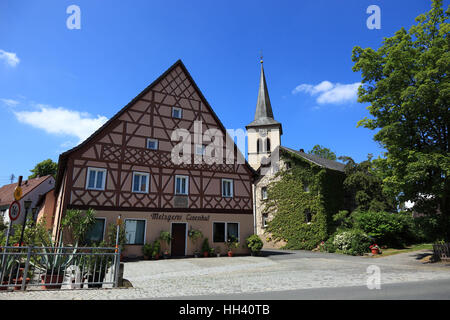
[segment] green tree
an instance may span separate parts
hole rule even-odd
[[[315,145],[312,150],[311,150],[307,153],[316,155],[325,159],[334,160],[338,159],[337,158],[335,153],[328,148],[326,148],[320,145]]]
[[[376,169],[372,160],[372,155],[369,154],[367,160],[357,163],[350,157],[343,156],[338,158],[346,163],[345,169],[346,177],[343,183],[345,189],[350,196],[349,199],[350,203],[346,206],[355,210],[364,211],[368,210],[375,211],[385,211],[394,212],[396,211],[395,198],[383,190],[383,182],[380,177],[380,173]]]
[[[450,14],[450,5],[444,13],[443,0],[433,0],[430,12],[416,17],[416,23],[407,32],[403,27],[392,37],[384,39],[382,46],[378,49],[355,47],[352,53],[353,71],[362,73],[362,84],[358,91],[358,101],[370,103],[368,109],[373,118],[360,120],[357,124],[378,132],[373,136],[387,151],[384,159],[378,159],[374,162],[384,173],[383,185],[385,190],[398,197],[400,201],[413,200],[423,212],[435,212],[438,206],[443,213],[450,214],[450,185],[448,177],[450,169],[449,136],[450,113],[449,109],[450,93],[449,71],[450,67],[449,36],[450,24],[446,22]]]
[[[28,179],[32,179],[37,177],[40,176],[51,175],[55,177],[57,172],[58,166],[58,164],[54,162],[50,159],[47,159],[37,164],[34,168],[35,169],[29,170],[33,173],[28,178]]]
[[[94,225],[96,221],[95,216],[95,212],[93,209],[89,209],[85,212],[81,211],[83,210],[70,209],[65,211],[66,212],[62,220],[61,225],[64,231],[66,231],[73,241],[73,243],[77,245],[83,242],[87,233]]]

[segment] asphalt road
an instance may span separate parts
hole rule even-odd
[[[381,285],[381,289],[374,289],[370,290],[365,286],[338,287],[328,288],[317,288],[294,290],[239,294],[199,296],[188,296],[168,298],[171,300],[203,300],[207,299],[212,300],[450,300],[450,280],[431,280],[429,281],[421,281]]]

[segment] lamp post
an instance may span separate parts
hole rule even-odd
[[[25,213],[23,224],[20,240],[19,242],[19,246],[22,246],[23,237],[26,224],[27,217],[28,213],[28,211],[32,203],[32,201],[28,199],[24,201]]]

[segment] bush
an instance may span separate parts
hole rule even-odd
[[[368,235],[375,238],[378,244],[392,246],[402,246],[407,242],[411,241],[413,237],[409,231],[409,225],[411,220],[404,214],[397,213],[379,212],[366,211],[364,212],[358,212],[354,214],[355,227],[363,231]]]
[[[204,238],[202,245],[202,252],[208,252],[209,254],[210,249],[209,242],[208,238]]]
[[[372,242],[368,235],[360,230],[354,229],[343,231],[339,232],[334,235],[332,243],[333,247],[330,249],[334,249],[338,252],[354,255],[362,255],[369,251],[369,247]]]
[[[263,246],[263,242],[258,235],[254,234],[250,236],[246,239],[247,248],[248,247],[252,253],[259,253]]]
[[[147,257],[151,257],[153,252],[153,246],[150,244],[144,244],[142,248],[143,255]]]

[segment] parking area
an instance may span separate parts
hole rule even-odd
[[[365,287],[369,276],[368,266],[376,266],[380,269],[381,285],[440,280],[450,281],[450,266],[442,263],[433,264],[423,263],[422,258],[431,252],[426,250],[406,253],[380,258],[357,257],[325,253],[301,251],[264,251],[262,256],[256,257],[250,256],[202,258],[172,259],[152,261],[125,262],[124,278],[131,282],[133,288],[44,291],[0,293],[0,299],[144,299],[198,297],[208,299],[218,296],[235,298],[245,294],[261,293],[270,299],[270,292],[290,291],[295,290],[329,288]]]

